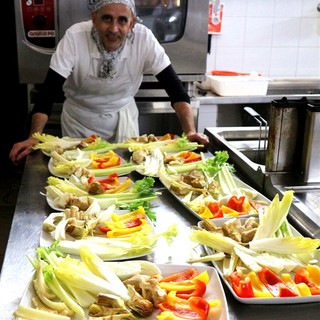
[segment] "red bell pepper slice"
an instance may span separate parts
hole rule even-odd
[[[105,226],[100,226],[98,227],[101,232],[106,233],[111,230],[111,229]]]
[[[309,273],[306,269],[300,268],[296,271],[294,278],[295,283],[299,284],[300,283],[305,283],[309,288],[312,295],[320,295],[320,286],[316,285],[316,283],[312,282],[309,278]]]
[[[130,221],[126,222],[125,223],[126,228],[131,228],[139,226],[142,224],[142,220],[139,218],[137,218]]]
[[[176,282],[181,281],[193,279],[195,277],[200,274],[199,273],[198,270],[194,268],[190,268],[181,272],[175,273],[172,274],[162,278],[160,281],[161,282],[168,282],[172,281]]]
[[[119,177],[117,173],[112,173],[114,174],[111,174],[106,178],[98,181],[105,190],[110,190],[117,186],[120,182],[119,181]]]
[[[228,200],[227,207],[228,207],[236,211],[241,212],[243,211],[243,205],[245,200],[245,196],[241,196],[238,198],[237,196],[233,196]]]
[[[241,275],[236,271],[230,275],[230,279],[231,283],[233,289],[237,295],[238,296],[242,298],[253,298],[254,296],[254,292],[252,286],[251,280],[249,278],[243,279]]]
[[[89,144],[95,142],[96,138],[97,140],[97,135],[93,134],[82,140],[83,143],[87,143]]]
[[[261,281],[268,289],[274,297],[291,297],[298,296],[297,294],[284,283],[284,281],[268,268],[264,266],[258,273],[258,275]]]
[[[176,293],[176,296],[183,299],[188,299],[191,297],[203,297],[206,291],[206,284],[203,282],[197,279],[193,279],[191,280],[194,284],[194,289],[191,291],[180,291]]]
[[[210,211],[213,214],[213,218],[223,218],[223,214],[222,210],[221,210],[218,202],[211,202],[207,205]]]
[[[206,320],[209,314],[210,306],[208,302],[204,299],[200,297],[191,297],[187,300],[179,298],[175,296],[174,292],[170,292],[165,301],[162,302],[157,305],[158,308],[163,311],[170,311],[175,315],[182,318],[193,320]]]

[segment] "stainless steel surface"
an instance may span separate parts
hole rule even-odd
[[[273,100],[270,105],[269,112],[269,122],[268,144],[266,156],[266,171],[271,172],[286,172],[293,171],[300,166],[301,154],[302,149],[300,148],[304,132],[306,108],[308,104],[307,99],[296,100],[292,101],[288,99],[283,99],[279,100]]]
[[[262,96],[244,96],[224,97],[215,95],[212,91],[205,91],[203,96],[203,93],[199,94],[197,87],[193,88],[192,94],[199,98],[201,104],[239,104],[262,103],[269,103],[273,100],[278,100],[284,97],[286,97],[291,100],[297,100],[305,97],[309,100],[320,100],[320,83],[319,79],[303,79],[298,78],[294,79],[275,79],[269,82],[268,90],[266,95]]]
[[[206,128],[205,133],[209,136],[210,142],[210,146],[209,151],[213,152],[216,150],[227,150],[230,157],[230,162],[234,164],[239,175],[245,179],[244,180],[270,199],[272,199],[277,193],[281,194],[288,188],[295,190],[295,194],[300,195],[296,197],[293,203],[289,214],[290,222],[304,234],[313,237],[320,238],[320,214],[319,210],[320,206],[318,201],[320,192],[319,183],[304,183],[300,172],[268,172],[262,161],[256,162],[258,153],[257,148],[260,132],[260,127],[214,127],[210,128]]]
[[[45,199],[39,192],[44,190],[49,173],[47,166],[48,158],[37,152],[27,158],[11,230],[0,279],[0,320],[13,320],[12,314],[18,305],[32,274],[31,264],[26,257],[26,253],[38,246],[42,222],[51,211],[47,204]],[[184,264],[190,253],[191,246],[188,245],[187,232],[190,225],[195,225],[198,221],[189,211],[180,204],[176,200],[168,191],[162,189],[162,193],[155,209],[157,213],[157,230],[164,230],[172,223],[177,223],[180,231],[177,240],[172,247],[160,242],[154,253],[144,258],[157,263]],[[314,320],[318,319],[320,303],[316,303],[292,305],[250,305],[242,304],[235,299],[223,283],[227,299],[230,320],[254,320],[285,319],[289,318]],[[202,247],[197,247],[198,254],[203,252]],[[157,181],[156,186],[162,188],[161,184]],[[133,179],[141,177],[137,173]]]
[[[306,121],[306,125],[304,137],[302,156],[302,170],[304,182],[320,182],[320,155],[319,151],[320,139],[320,102],[317,104],[309,104],[307,108]]]

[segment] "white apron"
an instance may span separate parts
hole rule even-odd
[[[75,90],[76,86],[73,83],[72,77],[67,79],[64,89],[66,93],[66,99],[63,106],[61,117],[62,135],[73,137],[86,137],[92,134],[95,134],[104,138],[111,142],[122,142],[131,137],[139,135],[138,118],[138,110],[134,99],[135,89],[135,82],[131,76],[127,67],[127,59],[121,60],[118,64],[118,70],[113,80],[100,78],[92,75],[97,73],[93,71],[99,62],[94,57],[88,68],[88,73],[81,86]],[[69,86],[72,90],[67,90]]]

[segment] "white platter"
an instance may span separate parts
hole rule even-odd
[[[206,300],[219,299],[221,302],[222,313],[219,320],[229,320],[228,307],[224,291],[220,280],[218,275],[216,271],[213,267],[207,266],[194,266],[200,273],[207,270],[210,278],[210,280],[207,286],[207,291],[204,297]],[[20,304],[28,307],[32,307],[31,299],[35,296],[35,292],[33,286],[32,281],[34,274],[33,274],[23,294],[21,299]],[[173,273],[181,272],[191,267],[188,265],[176,265],[160,264],[156,264],[160,269],[162,274],[165,276],[169,275]],[[155,310],[152,315],[148,317],[143,319],[149,320],[154,320],[160,312],[159,310]],[[71,319],[74,320],[79,320],[79,317],[76,316]],[[213,320],[212,318],[208,317],[207,320]]]
[[[154,248],[150,249],[152,250],[147,250],[140,254],[132,255],[127,254],[125,255],[112,257],[112,258],[105,258],[102,260],[107,261],[113,261],[117,260],[118,261],[132,259],[145,256],[152,253],[154,250]],[[53,232],[47,232],[41,229],[40,236],[40,241],[39,245],[42,247],[47,247],[52,245],[54,241]],[[106,238],[106,236],[105,235],[97,236],[89,236],[85,239],[83,239],[77,240],[70,236],[66,235],[66,239],[62,241],[79,242],[84,243],[92,241],[95,238]],[[151,226],[152,226],[152,233],[155,234],[155,231],[154,226],[151,220],[146,216],[147,223]],[[97,248],[101,249],[103,245],[98,245],[97,243]],[[123,210],[120,214],[124,214],[128,211]],[[120,210],[115,210],[115,211],[118,215]],[[66,252],[65,252],[61,249],[60,248],[61,252],[68,253]],[[104,243],[104,246],[107,250],[107,247]],[[90,247],[93,248],[93,245]],[[96,253],[99,255],[97,251]],[[91,250],[95,251],[94,249]],[[77,255],[72,255],[75,256]]]
[[[237,295],[233,289],[231,285],[225,278],[222,271],[222,261],[213,261],[212,263],[216,269],[223,281],[230,291],[236,300],[242,303],[247,304],[296,304],[305,303],[320,302],[320,295],[307,296],[289,297],[260,298],[242,298]],[[229,219],[217,219],[213,221],[216,225],[216,226],[220,227]],[[302,236],[294,227],[290,225],[292,231],[295,236]],[[209,256],[215,252],[210,248],[204,246],[206,252]],[[246,218],[241,217],[240,220],[243,225]],[[198,221],[198,226],[201,227],[202,221]]]
[[[271,202],[270,200],[263,195],[241,180],[235,176],[234,177],[234,178],[237,188],[241,188],[251,190],[258,195],[251,201],[253,202],[270,204]],[[160,178],[159,180],[161,181],[166,188],[183,206],[191,213],[197,218],[202,221],[202,217],[196,212],[189,207],[186,203],[182,201],[183,196],[181,197],[175,194],[165,182]],[[236,217],[248,217],[253,216],[258,217],[258,214],[249,214],[245,215],[240,215]],[[213,218],[214,221],[219,218]]]
[[[50,207],[51,208],[55,211],[64,211],[66,208],[61,207],[56,205],[53,200],[46,195],[46,199],[47,203]],[[125,182],[125,180],[129,177],[123,176],[119,176],[119,180],[121,184]],[[97,181],[102,180],[105,178],[103,177],[98,177],[94,180]],[[134,184],[134,182],[132,181],[130,189]],[[99,203],[99,199],[92,197],[92,198],[97,200]],[[89,197],[90,197],[89,193],[88,196]],[[111,205],[111,202],[110,203]]]
[[[52,158],[51,156],[48,162],[48,169],[51,174],[52,175],[61,178],[69,178],[69,175],[67,174],[60,173],[56,171],[55,167],[54,167]],[[125,175],[131,172],[131,170],[127,171],[129,172],[124,172],[120,174],[117,174],[120,176]],[[120,164],[124,164],[126,161],[122,158],[120,156]],[[92,169],[97,169],[95,168],[91,168],[93,167],[89,166],[85,168],[89,170]],[[100,178],[102,178],[101,176]]]

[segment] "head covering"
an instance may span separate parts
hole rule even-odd
[[[104,6],[108,4],[122,4],[128,6],[131,10],[134,16],[136,16],[136,10],[134,0],[96,0],[94,4],[92,6],[92,12],[94,12],[98,10]]]

